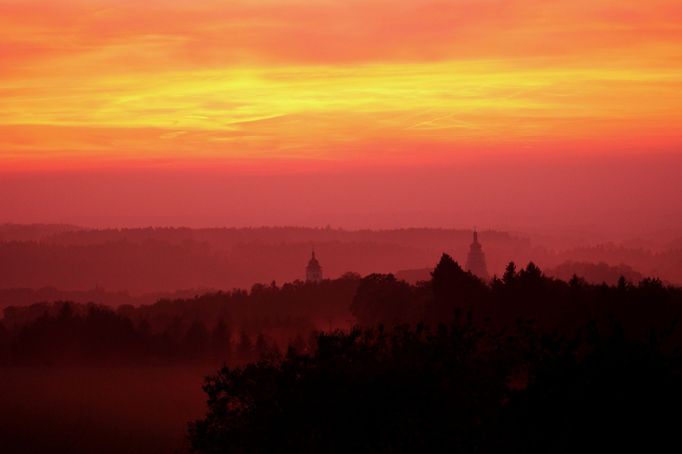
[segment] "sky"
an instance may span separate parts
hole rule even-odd
[[[359,226],[419,223],[443,224],[483,222],[500,226],[566,223],[616,228],[646,210],[649,223],[677,227],[673,219],[681,213],[682,135],[682,2],[671,0],[507,0],[394,0],[390,1],[322,0],[147,0],[143,2],[123,0],[0,0],[0,220],[101,223],[208,223],[336,223]],[[592,205],[576,213],[532,217],[544,208],[524,189],[528,181],[556,195],[551,204]],[[629,194],[635,187],[642,190],[629,207],[605,217],[614,208],[609,193]],[[578,164],[591,176],[576,193],[590,192],[593,196],[571,198]],[[177,191],[214,214],[202,217],[178,202]],[[120,216],[96,204],[98,196],[123,209]],[[279,216],[264,200],[280,200],[287,209]],[[414,216],[437,194],[430,216]],[[311,210],[322,193],[330,205]],[[344,209],[334,210],[335,200],[344,200]],[[498,194],[476,201],[476,193]],[[470,175],[452,182],[446,175]]]

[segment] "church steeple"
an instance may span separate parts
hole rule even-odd
[[[473,274],[484,280],[488,280],[489,278],[485,257],[482,247],[478,240],[478,233],[474,228],[473,235],[473,242],[471,243],[466,265],[467,270]]]
[[[320,282],[323,278],[322,272],[322,268],[319,263],[316,257],[314,249],[313,248],[311,257],[306,268],[306,282]]]

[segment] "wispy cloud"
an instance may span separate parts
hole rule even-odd
[[[462,0],[446,2],[416,0],[380,1],[289,0],[192,2],[188,1],[57,0],[53,2],[7,1],[0,4],[0,148],[0,160],[26,155],[46,160],[63,156],[90,156],[193,159],[208,156],[266,157],[280,155],[329,159],[381,159],[390,143],[418,144],[420,158],[431,147],[447,159],[456,159],[457,150],[490,145],[510,153],[524,145],[571,148],[567,145],[581,139],[592,148],[603,147],[605,135],[613,146],[673,149],[681,144],[682,118],[682,5],[671,0],[635,1],[514,1]],[[443,145],[454,150],[449,156],[441,152]]]

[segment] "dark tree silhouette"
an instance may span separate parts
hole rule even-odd
[[[361,280],[351,306],[351,312],[360,325],[369,326],[379,323],[390,325],[396,325],[408,322],[414,319],[416,309],[413,304],[412,287],[405,282],[396,280],[393,274],[371,274]]]
[[[241,332],[238,345],[237,346],[237,352],[240,358],[244,360],[250,359],[253,354],[254,348],[252,340],[250,336],[245,332]]]
[[[228,359],[231,353],[231,333],[224,319],[220,318],[211,334],[211,353],[214,359],[225,361]]]
[[[184,343],[185,355],[189,358],[202,358],[208,352],[209,342],[209,334],[203,322],[199,321],[193,321],[184,338]]]
[[[603,334],[593,325],[585,326],[586,337],[567,338],[540,336],[531,330],[518,337],[495,336],[478,331],[469,323],[455,322],[432,331],[422,325],[415,329],[377,330],[355,330],[350,333],[319,334],[314,354],[302,355],[291,350],[282,361],[256,363],[235,369],[226,367],[207,379],[208,411],[205,417],[189,425],[190,446],[197,452],[566,452],[597,449],[662,447],[675,439],[680,418],[671,416],[682,402],[682,391],[678,385],[682,371],[680,354],[665,353],[653,341],[628,341],[617,326]]]
[[[451,319],[457,310],[469,310],[476,305],[484,304],[488,298],[488,287],[477,277],[471,273],[463,270],[449,255],[443,254],[439,262],[432,273],[432,278],[431,282],[433,297],[426,310],[427,320],[435,322]]]
[[[208,408],[206,416],[190,425],[189,438],[195,452],[561,452],[661,448],[674,441],[680,418],[667,416],[682,403],[681,335],[675,324],[682,314],[682,291],[648,278],[633,286],[623,279],[615,286],[590,284],[577,276],[567,282],[547,277],[533,262],[518,271],[510,262],[501,280],[495,277],[489,286],[464,270],[447,255],[443,255],[428,284],[411,286],[389,275],[372,274],[361,281],[350,309],[360,323],[390,325],[388,331],[381,327],[319,334],[314,345],[306,345],[299,334],[284,358],[224,369],[207,380]],[[398,320],[417,321],[413,328],[395,326]],[[420,324],[422,314],[429,325]]]

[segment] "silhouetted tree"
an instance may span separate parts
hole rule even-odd
[[[488,288],[486,284],[473,274],[464,270],[448,254],[443,254],[439,262],[432,273],[432,287],[433,297],[427,309],[427,319],[433,323],[450,321],[457,310],[470,310],[474,307],[483,305],[487,299]]]
[[[395,325],[408,322],[415,318],[415,309],[412,305],[413,298],[410,285],[403,281],[396,280],[393,274],[371,274],[361,280],[351,306],[351,312],[362,326],[370,326],[380,323],[391,325]]]
[[[246,361],[251,359],[253,354],[253,343],[251,338],[246,332],[242,331],[240,335],[239,342],[237,346],[237,352],[240,358],[241,359]]]
[[[289,349],[290,349],[299,354],[303,354],[308,351],[308,347],[306,342],[302,335],[299,332],[295,337],[289,344]]]
[[[221,318],[217,323],[211,335],[211,351],[214,358],[223,360],[224,361],[228,359],[231,352],[230,344],[231,342],[231,334],[224,319]]]
[[[3,323],[0,322],[0,366],[4,366],[10,362],[10,337],[9,333],[5,327]]]
[[[254,345],[256,357],[259,358],[264,358],[268,353],[269,349],[269,345],[265,336],[262,332],[257,334],[255,345]]]
[[[204,389],[208,395],[208,414],[188,427],[192,449],[201,452],[565,452],[595,448],[601,450],[656,447],[662,450],[676,441],[679,418],[671,417],[682,402],[682,391],[678,385],[682,372],[682,362],[678,353],[666,353],[653,342],[626,340],[618,326],[604,333],[593,325],[586,327],[588,337],[539,336],[530,328],[523,337],[509,337],[480,332],[468,322],[441,326],[433,332],[422,325],[415,329],[377,330],[355,330],[350,333],[320,334],[313,354],[301,355],[292,350],[280,362],[260,362],[240,368],[224,368],[206,381]]]
[[[512,260],[507,266],[503,275],[502,279],[505,285],[513,285],[515,282],[518,276],[515,263]]]
[[[208,352],[209,338],[209,334],[203,322],[199,321],[194,321],[185,335],[184,342],[185,354],[188,358],[193,359],[201,358]]]

